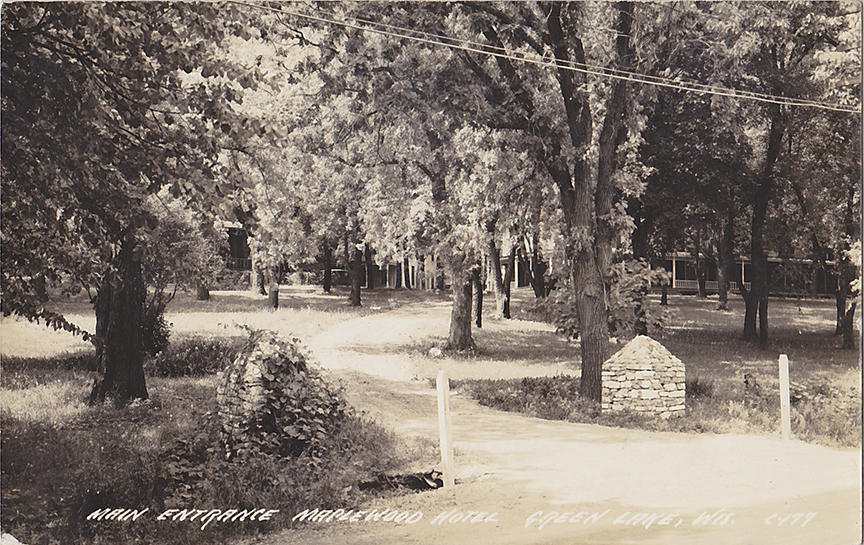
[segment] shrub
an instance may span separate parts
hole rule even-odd
[[[236,339],[210,338],[202,338],[196,337],[172,343],[155,357],[148,365],[150,375],[164,377],[199,376],[215,373],[225,368],[235,359],[241,345],[240,341]]]
[[[167,322],[164,316],[165,304],[153,301],[145,305],[141,326],[142,334],[142,341],[144,352],[151,357],[155,356],[165,350],[169,346],[169,341],[171,324]]]
[[[559,375],[551,377],[527,377],[517,380],[470,380],[457,382],[455,387],[464,387],[480,404],[501,410],[522,413],[549,420],[568,420],[574,412],[593,411],[592,407],[582,401],[578,393],[579,379],[571,376]]]
[[[356,507],[366,496],[358,484],[402,467],[404,445],[390,432],[365,417],[346,416],[337,430],[321,440],[322,447],[315,458],[308,452],[291,458],[261,453],[226,461],[220,440],[213,378],[189,379],[154,379],[150,384],[151,401],[119,407],[108,404],[91,407],[60,427],[39,421],[21,419],[2,411],[2,504],[0,525],[24,543],[91,543],[174,545],[235,542],[238,536],[278,530],[292,526],[290,515],[310,506],[333,509]],[[214,523],[202,531],[199,524],[167,521],[156,522],[155,515],[167,508],[277,509],[281,511],[270,522]],[[105,507],[150,508],[150,513],[133,523],[86,521],[87,514]]]
[[[627,338],[640,334],[647,335],[649,331],[658,331],[662,329],[666,316],[662,308],[650,300],[649,293],[652,286],[668,282],[668,276],[665,271],[651,268],[645,260],[627,260],[615,264],[611,271],[612,276],[608,298],[610,309],[608,326],[611,335]],[[526,316],[555,325],[557,332],[572,339],[578,338],[580,329],[573,291],[570,287],[571,279],[564,277],[559,282],[560,287],[541,300],[535,303],[526,312]]]
[[[712,396],[714,389],[714,384],[712,380],[708,379],[701,379],[698,377],[686,381],[686,396],[690,398],[694,398],[708,397]]]
[[[229,456],[256,453],[295,456],[305,453],[309,454],[314,462],[325,447],[325,437],[338,431],[343,421],[350,413],[339,389],[331,388],[315,370],[307,366],[307,357],[298,340],[286,341],[270,330],[253,331],[238,357],[221,375],[217,392],[223,439]]]

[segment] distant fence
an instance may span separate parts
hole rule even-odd
[[[673,281],[672,288],[675,289],[687,291],[698,291],[698,281],[694,280],[685,280],[675,279]],[[705,281],[705,287],[706,291],[713,292],[719,291],[719,281]],[[729,291],[737,291],[738,287],[737,282],[733,281],[729,281]],[[751,282],[743,282],[744,286],[746,290],[749,290],[751,286]]]
[[[226,259],[226,268],[233,270],[252,270],[252,260],[249,258],[232,258],[230,257]]]

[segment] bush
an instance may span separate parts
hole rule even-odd
[[[24,543],[92,543],[174,545],[235,542],[239,536],[290,528],[292,514],[310,506],[333,509],[354,507],[367,497],[358,484],[401,467],[403,446],[392,433],[364,417],[346,416],[338,430],[320,441],[325,447],[314,460],[308,453],[293,457],[259,454],[226,461],[219,438],[213,378],[181,379],[155,379],[149,384],[152,400],[123,407],[108,404],[91,407],[71,421],[59,426],[10,416],[6,410],[2,414],[2,502],[0,525]],[[156,520],[157,515],[168,508],[277,509],[281,511],[270,522],[214,523],[202,531],[199,524]],[[86,521],[87,514],[105,507],[150,508],[148,514],[133,523]]]
[[[141,327],[142,331],[142,341],[144,353],[151,357],[153,357],[165,350],[169,346],[169,341],[171,324],[167,322],[164,316],[165,304],[154,301],[145,305],[143,314]]]
[[[195,337],[171,343],[167,348],[155,356],[147,366],[151,376],[167,377],[200,376],[215,373],[227,367],[237,356],[241,343],[240,339],[208,338]]]
[[[713,381],[709,379],[701,379],[697,377],[686,381],[686,397],[693,398],[709,397],[713,395],[714,387]]]
[[[252,332],[237,358],[220,377],[217,393],[223,438],[229,456],[256,453],[285,456],[309,455],[314,462],[325,448],[325,439],[338,431],[344,419],[351,414],[340,390],[333,388],[313,369],[307,365],[307,356],[298,339],[288,341],[272,331],[261,330]]]
[[[506,411],[523,413],[532,416],[549,420],[567,420],[575,413],[586,412],[590,414],[596,411],[595,405],[581,399],[578,392],[580,382],[578,378],[564,375],[551,377],[528,377],[517,380],[470,380],[456,382],[454,387],[463,387],[482,405]]]

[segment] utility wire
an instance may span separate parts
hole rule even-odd
[[[693,87],[685,90],[710,93],[718,90],[739,93],[742,98],[761,98],[769,100],[794,100],[801,103],[797,105],[807,105],[819,107],[833,107],[837,105],[804,99],[793,99],[755,92],[730,89],[698,83],[688,82],[622,70],[613,68],[601,67],[573,61],[544,61],[555,67],[569,67],[576,69],[600,71],[607,76],[617,76],[631,78],[645,84],[653,84],[684,85]],[[459,41],[464,44],[484,50],[498,52],[510,59],[525,62],[533,62],[544,59],[532,59],[519,52],[508,52],[505,48],[462,39],[457,39],[376,22],[355,17],[350,18],[361,23],[392,29],[403,32],[410,32],[425,37]]]
[[[649,85],[653,85],[682,91],[756,101],[787,106],[809,107],[845,113],[860,113],[862,108],[746,91],[692,82],[687,82],[621,70],[594,66],[583,63],[556,61],[529,57],[523,54],[510,52],[503,48],[451,37],[427,33],[360,19],[352,18],[365,24],[392,29],[384,30],[337,20],[321,16],[296,12],[234,0],[229,0],[230,3],[296,17],[303,18],[308,20],[412,41],[521,62],[548,68],[562,69],[590,75]]]

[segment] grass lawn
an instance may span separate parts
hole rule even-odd
[[[333,508],[356,505],[378,492],[360,491],[357,484],[402,469],[408,461],[427,460],[434,464],[427,444],[404,441],[360,413],[350,417],[328,441],[326,453],[292,458],[260,457],[237,463],[226,461],[219,446],[213,353],[228,353],[237,347],[237,333],[215,328],[201,336],[175,331],[168,353],[147,364],[150,400],[122,408],[107,404],[91,407],[84,402],[96,376],[92,349],[69,343],[70,352],[39,357],[5,356],[0,360],[2,448],[2,508],[0,514],[2,529],[26,544],[107,543],[141,543],[172,544],[229,542],[238,536],[291,527],[290,514],[309,505]],[[431,293],[395,297],[395,291],[364,292],[363,308],[349,308],[346,291],[338,287],[332,295],[319,294],[320,288],[287,289],[276,312],[267,308],[267,298],[245,292],[216,292],[210,301],[200,301],[180,293],[168,308],[169,318],[191,331],[208,325],[208,314],[228,312],[254,327],[275,320],[288,325],[291,335],[313,335],[340,321],[396,307],[408,301],[439,297]],[[159,513],[170,508],[203,509],[263,508],[281,510],[270,522],[214,523],[202,531],[199,524],[155,520]],[[9,321],[2,341],[18,351],[47,348],[40,329]],[[134,522],[85,521],[87,514],[103,508],[150,509],[150,514]],[[85,296],[77,296],[54,307],[68,315],[86,316],[93,313]]]
[[[266,297],[246,292],[215,292],[207,302],[180,293],[167,310],[175,326],[169,360],[148,365],[150,401],[125,407],[88,406],[83,402],[94,380],[92,350],[40,357],[4,356],[0,362],[2,465],[2,528],[25,543],[170,543],[229,542],[240,533],[247,535],[291,526],[290,518],[207,527],[144,519],[133,524],[85,522],[86,515],[101,507],[162,510],[170,508],[273,508],[289,514],[311,504],[323,508],[351,508],[369,496],[355,485],[384,472],[403,471],[410,460],[436,463],[430,444],[408,443],[360,414],[350,420],[333,440],[329,454],[320,458],[256,459],[244,464],[229,463],[220,454],[216,424],[215,376],[199,354],[228,353],[238,337],[208,317],[224,312],[256,328],[276,321],[294,335],[306,338],[344,320],[393,309],[409,303],[447,301],[446,295],[417,291],[378,290],[363,293],[363,308],[349,308],[345,287],[328,296],[313,287],[292,287],[280,295],[280,310],[268,310]],[[669,421],[629,413],[601,414],[596,406],[578,398],[578,377],[565,375],[508,380],[466,380],[453,384],[485,404],[545,418],[692,433],[740,433],[779,435],[777,359],[782,352],[789,356],[792,378],[810,396],[793,405],[793,433],[796,439],[844,448],[861,447],[861,376],[858,350],[840,350],[840,339],[834,335],[834,309],[831,301],[771,300],[771,344],[765,351],[739,340],[744,308],[734,299],[731,312],[715,311],[716,300],[672,295],[665,329],[652,335],[686,364],[688,383],[687,416]],[[540,363],[551,363],[570,370],[579,369],[578,345],[541,329],[507,332],[490,319],[486,328],[476,332],[479,352],[447,362],[459,366],[510,364],[524,369],[526,377]],[[92,316],[88,301],[80,295],[55,307],[69,315]],[[38,354],[45,343],[37,330],[31,337],[3,337],[4,352],[14,339],[23,351],[29,346]],[[744,399],[744,372],[753,375],[764,396]],[[527,290],[516,290],[513,310],[530,309],[532,300]],[[422,359],[428,350],[426,345],[407,350]]]
[[[833,334],[835,310],[833,300],[771,299],[769,306],[770,343],[765,350],[741,340],[743,325],[743,302],[733,298],[730,311],[718,311],[716,298],[672,295],[670,299],[664,329],[650,333],[685,364],[688,384],[687,415],[683,418],[664,420],[635,413],[601,414],[598,406],[577,397],[579,378],[567,377],[461,381],[455,384],[486,405],[545,418],[616,426],[699,433],[744,433],[780,435],[780,413],[778,359],[780,354],[787,354],[790,364],[790,380],[807,396],[792,405],[792,432],[796,439],[838,447],[861,447],[861,374],[859,350],[841,350],[841,339]],[[744,399],[744,373],[754,378],[762,395]],[[525,345],[529,354],[543,354],[544,347],[535,343]],[[554,358],[561,350],[559,343],[546,339]],[[529,300],[522,299],[523,308],[530,308]]]

